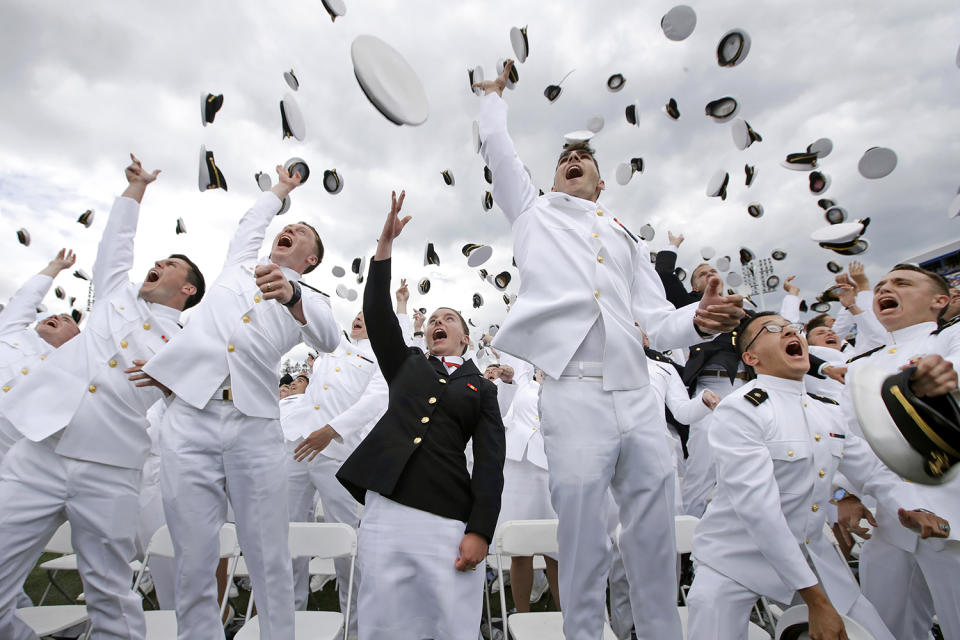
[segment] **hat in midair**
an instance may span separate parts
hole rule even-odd
[[[613,92],[617,92],[621,90],[625,84],[626,81],[624,76],[619,73],[615,73],[607,78],[607,87],[609,91]]]
[[[695,28],[697,20],[695,11],[690,7],[686,5],[678,5],[669,10],[661,19],[661,28],[665,36],[672,41],[680,41],[684,40],[692,34]]]
[[[833,149],[833,142],[828,138],[821,138],[810,144],[807,148],[807,153],[816,153],[820,159],[829,156]]]
[[[507,271],[501,271],[494,279],[494,284],[497,288],[501,290],[505,289],[509,284],[511,280],[511,274]]]
[[[429,279],[424,278],[419,281],[418,286],[418,290],[421,295],[425,295],[429,292],[431,284]]]
[[[818,206],[822,209],[826,210],[836,206],[836,202],[830,199],[823,198],[818,200]]]
[[[727,275],[726,280],[727,284],[732,287],[738,287],[743,284],[743,280],[742,276],[739,272],[735,271],[730,271]]]
[[[293,178],[295,174],[300,174],[300,184],[304,184],[308,179],[310,174],[309,167],[303,159],[294,157],[287,160],[283,166],[287,172],[289,177]]]
[[[284,80],[292,91],[297,91],[299,87],[299,82],[295,75],[293,70],[283,72],[283,76]]]
[[[810,194],[815,195],[820,195],[826,192],[831,184],[831,180],[829,176],[819,171],[811,171],[808,177]]]
[[[450,169],[444,169],[441,173],[444,183],[448,186],[455,186],[455,179],[453,174]]]
[[[708,261],[712,259],[716,255],[716,251],[713,247],[709,246],[705,246],[700,249],[700,254],[703,260]]]
[[[716,52],[718,64],[722,67],[733,67],[738,65],[743,62],[750,50],[751,40],[746,31],[741,29],[733,29],[724,34],[719,41]]]
[[[728,256],[723,256],[717,260],[716,265],[717,270],[721,272],[725,272],[730,269],[731,262],[731,258]]]
[[[306,131],[305,122],[301,111],[297,103],[292,94],[286,93],[280,103],[281,121],[283,138],[293,137],[300,141],[304,140]]]
[[[468,68],[468,79],[470,90],[480,97],[484,94],[484,90],[478,86],[484,82],[484,74],[482,66],[478,65],[476,67]]]
[[[780,277],[774,274],[767,277],[766,282],[765,280],[766,289],[771,290],[775,290],[780,283]]]
[[[59,286],[57,286],[54,291],[56,298],[60,299],[61,300],[65,299],[65,292],[63,288]]]
[[[655,236],[655,229],[649,224],[645,224],[639,229],[639,234],[640,238],[647,242],[652,241]]]
[[[719,123],[727,122],[735,117],[739,111],[739,103],[735,98],[727,96],[709,102],[705,107],[705,114],[716,122]]]
[[[483,171],[484,179],[488,184],[493,184],[493,176],[492,172],[486,164]]]
[[[490,191],[486,191],[483,195],[481,200],[482,206],[484,211],[488,211],[492,209],[494,203],[492,194]]]
[[[828,271],[835,274],[842,272],[843,268],[834,261],[829,261],[826,265]]]
[[[461,250],[463,255],[467,258],[467,263],[469,267],[474,268],[481,266],[489,260],[493,253],[493,249],[490,245],[474,244],[470,243],[464,245]]]
[[[771,255],[772,259],[777,261],[781,261],[786,258],[787,254],[781,250],[777,249],[772,251]]]
[[[432,242],[428,242],[425,249],[423,262],[424,266],[440,266],[440,260]]]
[[[755,259],[755,254],[748,248],[744,247],[739,250],[739,258],[742,265],[746,265]]]
[[[419,125],[426,121],[429,114],[429,106],[424,88],[415,71],[398,51],[382,40],[370,35],[359,35],[351,44],[351,55],[355,75],[361,88],[373,106],[390,121],[398,125]]]
[[[625,109],[625,116],[628,123],[632,125],[638,125],[640,117],[639,116],[639,107],[637,103],[630,103]]]
[[[604,124],[604,119],[601,115],[596,115],[591,117],[587,121],[586,128],[594,133],[598,133],[603,128]]]
[[[797,171],[812,171],[817,165],[818,154],[814,153],[803,152],[801,153],[792,153],[787,155],[785,160],[780,164],[786,168]]]
[[[755,166],[747,164],[746,163],[744,167],[745,173],[745,185],[749,188],[755,180],[757,174],[757,170]]]
[[[324,170],[323,180],[322,180],[324,188],[328,193],[334,195],[340,193],[343,187],[343,179],[336,169]]]
[[[483,299],[480,293],[473,293],[472,298],[472,302],[473,308],[480,308],[483,304]]]
[[[669,117],[674,120],[679,120],[680,114],[677,102],[674,98],[670,98],[665,107],[665,111],[668,116]]]
[[[175,233],[177,235],[183,234],[187,232],[185,223],[182,217],[177,219]]]
[[[199,160],[198,187],[201,192],[212,189],[218,189],[228,190],[226,181],[222,173],[215,163],[213,152],[207,150],[205,146],[201,145]]]
[[[343,277],[345,274],[345,269],[341,266],[334,266],[331,271],[333,276],[337,278]]]
[[[847,212],[844,208],[837,206],[832,206],[826,210],[824,214],[825,218],[829,224],[834,225],[845,222],[847,218]]]
[[[89,281],[91,279],[89,274],[82,268],[77,268],[73,273],[74,277],[79,278],[77,279],[85,280]]]
[[[895,168],[897,164],[897,155],[892,149],[881,147],[870,147],[863,155],[859,161],[858,166],[858,170],[863,177],[870,179],[880,179],[890,174]]]
[[[512,48],[519,63],[524,63],[529,54],[529,45],[527,31],[527,26],[522,27],[515,27],[511,28],[510,37]]]
[[[745,120],[739,118],[734,120],[731,126],[731,133],[736,146],[740,150],[744,150],[750,146],[755,142],[762,142],[762,136],[755,131]]]
[[[217,95],[209,93],[203,93],[201,96],[201,116],[203,127],[213,123],[217,112],[221,109],[223,102],[223,94]]]
[[[753,202],[748,205],[747,210],[749,215],[754,218],[761,218],[764,214],[764,210],[763,205],[757,202]]]
[[[331,21],[335,21],[336,18],[344,16],[346,12],[346,6],[344,0],[321,0],[322,5],[331,18]]]
[[[719,197],[723,200],[725,200],[727,195],[727,188],[729,181],[729,173],[721,169],[713,175],[708,183],[706,190],[706,195],[709,197]]]
[[[506,88],[511,90],[515,89],[516,85],[519,81],[519,76],[517,66],[515,63],[511,67],[506,79]],[[502,59],[498,61],[497,69],[498,75],[503,73],[507,63],[509,60]]]
[[[92,225],[94,218],[94,212],[92,209],[88,209],[78,217],[77,222],[88,228]]]

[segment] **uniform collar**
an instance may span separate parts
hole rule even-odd
[[[181,310],[169,306],[156,303],[148,303],[150,306],[150,314],[157,318],[169,320],[173,322],[178,322],[181,314]]]
[[[938,328],[937,322],[931,321],[913,325],[888,333],[890,337],[887,345],[896,345],[905,344],[927,336]]]
[[[289,280],[297,282],[302,278],[303,275],[288,267],[280,266],[280,268],[285,277]],[[270,259],[269,255],[258,260],[258,265],[266,265],[273,264]]]
[[[793,380],[785,378],[777,377],[766,374],[758,374],[756,380],[757,382],[756,387],[766,390],[774,390],[793,395],[802,395],[806,392],[803,380]]]
[[[565,203],[575,205],[587,210],[606,209],[598,199],[596,202],[584,199],[561,192],[556,192],[552,191],[544,194],[544,197],[551,201],[560,200]]]

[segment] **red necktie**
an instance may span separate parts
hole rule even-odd
[[[458,368],[462,365],[457,363],[451,362],[447,362],[442,356],[441,361],[444,365],[444,366]]]

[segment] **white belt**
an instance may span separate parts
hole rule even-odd
[[[576,361],[571,361],[565,368],[559,377],[574,377],[581,378],[585,377],[596,378],[603,378],[603,363],[596,362]]]

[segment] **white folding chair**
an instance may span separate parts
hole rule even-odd
[[[175,610],[153,610],[144,612],[146,623],[146,639],[164,640],[177,637],[178,630]],[[154,533],[148,545],[142,564],[134,582],[134,592],[138,589],[152,557],[175,558],[174,546],[168,528],[164,525]],[[229,563],[228,586],[232,581],[239,553],[235,524],[226,522],[221,529],[219,535],[219,558],[233,559]],[[227,589],[220,605],[221,619],[226,609],[229,593]]]
[[[41,638],[49,636],[84,623],[89,623],[85,605],[47,605],[21,608],[17,609],[17,615],[26,624]]]
[[[505,591],[503,580],[503,568],[506,560],[514,556],[533,556],[558,553],[557,533],[558,519],[548,520],[519,520],[505,522],[499,527],[494,540],[498,579],[500,587],[500,600],[502,616],[511,635],[517,640],[563,639],[562,624],[562,612],[539,612],[507,614]],[[603,640],[617,640],[608,622],[604,622]]]
[[[334,559],[349,557],[350,561],[346,611],[342,612],[320,611],[295,611],[295,638],[299,640],[333,640],[339,636],[342,628],[344,640],[347,640],[357,549],[357,535],[355,530],[348,525],[340,523],[290,523],[289,544],[291,559],[303,557]],[[258,616],[252,616],[246,620],[245,624],[235,636],[235,640],[258,640],[260,636]],[[249,600],[254,601],[252,592]]]
[[[40,564],[39,568],[47,572],[48,582],[38,602],[38,606],[43,605],[52,587],[62,594],[69,602],[73,599],[60,584],[55,581],[59,571],[78,571],[77,558],[72,547],[70,522],[64,522],[55,532],[44,548],[44,552],[62,554]]]

